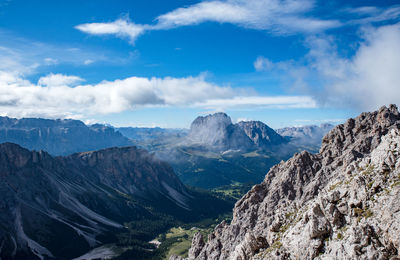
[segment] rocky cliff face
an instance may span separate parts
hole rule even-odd
[[[221,149],[225,150],[230,149],[247,149],[253,145],[251,141],[240,128],[233,124],[230,117],[224,113],[216,113],[214,114],[203,117],[199,117],[194,120],[191,125],[190,130],[188,137],[192,143],[206,146],[211,147],[216,150]]]
[[[253,142],[256,146],[265,149],[282,144],[286,143],[287,141],[286,139],[265,124],[259,121],[242,121],[237,124],[246,134]]]
[[[127,194],[131,194],[152,200],[164,196],[181,207],[189,209],[187,204],[189,197],[184,186],[180,181],[169,164],[156,158],[153,154],[150,154],[144,150],[133,147],[123,147],[121,148],[110,148],[102,150],[90,152],[78,153],[64,158],[64,161],[68,167],[78,167],[88,175],[93,177],[97,180],[106,185]]]
[[[187,194],[186,190],[175,175],[169,165],[156,159],[145,151],[134,147],[105,149],[100,151],[75,154],[67,157],[53,157],[45,152],[30,151],[11,143],[0,144],[0,259],[42,259],[46,258],[71,259],[84,253],[91,248],[102,243],[113,236],[116,231],[123,229],[122,223],[144,218],[153,219],[152,206],[161,212],[163,207],[175,212],[188,212],[192,209],[189,200],[196,199]],[[144,200],[146,204],[139,202]]]
[[[131,141],[118,132],[116,132],[113,128],[98,124],[89,126],[78,120],[55,120],[35,118],[27,118],[19,119],[4,117],[0,117],[0,143],[9,142],[16,143],[28,149],[44,150],[54,155],[65,155],[77,152],[96,150],[109,147],[120,146],[125,146],[132,145]]]
[[[206,244],[200,234],[194,237],[188,259],[376,259],[398,259],[400,254],[400,115],[396,106],[392,105],[371,113],[363,113],[358,117],[336,127],[325,136],[319,153],[314,155],[307,152],[298,153],[286,162],[282,162],[271,169],[261,184],[255,186],[240,200],[236,203],[233,213],[233,221],[229,224],[223,222],[210,234]]]

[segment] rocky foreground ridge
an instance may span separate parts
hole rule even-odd
[[[363,113],[355,119],[350,119],[344,124],[337,126],[325,136],[319,154],[312,154],[305,152],[295,154],[292,158],[273,167],[266,176],[262,183],[253,187],[243,198],[236,203],[233,213],[233,219],[230,224],[223,222],[216,227],[206,243],[200,233],[194,236],[188,259],[366,259],[400,259],[400,114],[395,104],[371,113]]]

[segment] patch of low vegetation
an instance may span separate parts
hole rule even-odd
[[[329,187],[329,191],[333,191],[334,190],[343,184],[343,181],[340,181],[334,184]]]
[[[400,181],[398,181],[394,182],[391,186],[391,188],[393,188],[397,186],[400,186]]]
[[[361,221],[362,218],[366,218],[365,219],[372,217],[370,216],[373,216],[373,212],[367,207],[365,208],[354,208],[353,211],[354,209],[354,214],[357,218],[357,222]]]
[[[270,253],[275,250],[279,250],[282,246],[282,244],[279,238],[278,240],[274,241],[274,243],[265,251],[267,254]]]
[[[344,237],[344,233],[348,230],[348,226],[343,226],[342,228],[338,229],[336,237],[337,240],[342,240]]]
[[[361,173],[366,176],[370,175],[374,173],[375,166],[373,164],[368,164],[370,165],[367,165],[366,169]]]

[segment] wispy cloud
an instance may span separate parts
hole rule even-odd
[[[316,108],[317,104],[315,100],[309,96],[236,96],[229,99],[211,99],[201,102],[194,103],[194,106],[210,109],[222,110],[226,108],[282,108]]]
[[[38,84],[38,85],[45,86],[73,86],[85,80],[77,76],[71,76],[60,74],[54,74],[52,73],[48,75],[40,78],[39,77]]]
[[[265,31],[272,34],[284,35],[291,34],[313,34],[323,32],[333,28],[344,26],[366,24],[388,21],[398,20],[400,16],[400,5],[395,5],[387,7],[364,6],[339,9],[329,15],[330,18],[318,17],[314,11],[317,9],[316,1],[311,0],[208,0],[199,2],[199,3],[176,9],[155,18],[155,23],[142,25],[133,23],[127,15],[112,22],[89,23],[78,25],[75,28],[88,34],[95,35],[113,35],[120,38],[127,39],[133,45],[138,37],[147,31],[154,30],[167,30],[179,27],[197,25],[206,22],[229,23],[244,28]],[[343,13],[348,14],[343,17]]]
[[[381,8],[373,6],[365,6],[354,8],[347,8],[343,11],[349,13],[358,17],[350,19],[348,23],[353,24],[366,24],[379,22],[386,21],[396,20],[396,19],[400,18],[400,5],[397,5],[388,7],[384,8]]]
[[[293,1],[283,0],[228,0],[226,1],[206,1],[184,8],[179,8],[170,12],[157,17],[158,24],[154,27],[163,29],[198,24],[204,22],[210,21],[222,23],[231,23],[242,27],[261,30],[266,30],[275,33],[287,34],[288,33],[304,33],[321,31],[339,26],[339,22],[335,20],[325,20],[309,17],[305,14],[314,8],[314,1],[308,0]]]
[[[56,66],[68,64],[75,66],[87,66],[96,62],[99,62],[111,64],[125,64],[135,56],[124,57],[118,54],[107,51],[90,49],[86,47],[79,47],[67,45],[55,45],[24,38],[11,33],[0,30],[0,71],[7,71],[20,74],[18,75],[27,75],[52,69]]]
[[[316,103],[309,97],[295,96],[284,96],[274,97],[250,95],[245,95],[243,91],[226,86],[217,85],[206,81],[204,76],[180,78],[152,78],[132,77],[120,80],[110,81],[105,81],[92,85],[78,85],[84,80],[79,77],[68,75],[53,74],[40,78],[37,85],[16,75],[5,72],[0,72],[0,114],[14,117],[30,116],[86,118],[90,115],[117,113],[145,107],[164,106],[175,107],[220,108],[245,107],[277,107],[281,108],[304,107],[315,107]]]
[[[276,34],[313,33],[340,26],[340,22],[336,20],[326,20],[312,17],[306,14],[314,9],[314,1],[310,0],[300,0],[296,1],[288,0],[216,0],[212,1],[205,1],[183,8],[179,8],[165,14],[160,15],[155,19],[156,23],[149,25],[139,25],[134,23],[126,16],[113,22],[89,23],[78,25],[75,28],[83,32],[93,35],[114,35],[121,38],[127,38],[132,45],[139,35],[143,34],[146,30],[166,30],[178,27],[185,26],[196,25],[208,21],[213,22],[234,24],[241,27],[266,31]]]
[[[145,31],[145,26],[136,24],[130,21],[128,17],[124,17],[126,18],[121,18],[113,22],[103,23],[89,23],[78,25],[75,28],[79,30],[88,34],[95,35],[115,35],[121,38],[127,38],[131,44],[135,44],[134,43],[137,37]]]

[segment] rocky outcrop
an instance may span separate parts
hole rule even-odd
[[[120,133],[114,130],[114,128],[103,125],[97,124],[89,126],[85,125],[82,121],[69,119],[61,120],[59,119],[55,120],[36,118],[25,118],[19,119],[4,117],[0,117],[0,143],[6,142],[10,142],[18,144],[28,149],[44,150],[53,155],[66,155],[78,152],[89,151],[118,146],[128,146],[134,144],[129,139],[125,137]]]
[[[253,187],[243,198],[236,203],[233,213],[233,218],[230,224],[223,222],[209,235],[206,243],[196,235],[190,250],[189,259],[343,259],[398,259],[400,255],[400,133],[400,116],[396,106],[392,105],[371,113],[365,113],[336,127],[325,136],[319,153],[314,155],[307,152],[295,154],[292,158],[273,167],[266,176],[262,183]]]
[[[258,121],[242,121],[237,124],[246,134],[253,142],[257,147],[264,149],[268,149],[275,146],[286,143],[287,141],[286,139],[262,122]]]

